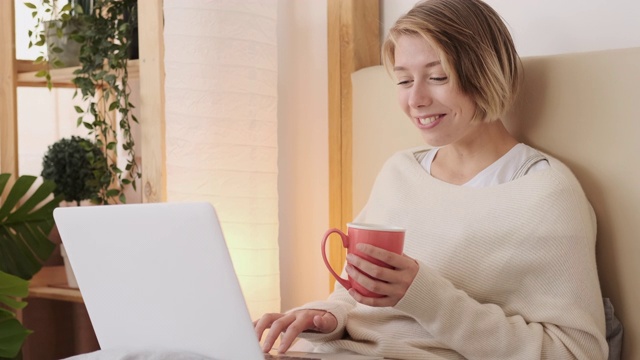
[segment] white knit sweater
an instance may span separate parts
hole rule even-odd
[[[550,167],[504,184],[482,188],[470,188],[448,184],[429,176],[415,158],[416,148],[398,153],[389,159],[378,176],[367,204],[355,221],[388,224],[406,228],[405,253],[419,262],[420,269],[414,281],[401,301],[395,307],[377,308],[356,303],[339,283],[328,300],[306,304],[303,308],[326,309],[338,318],[338,327],[332,334],[301,334],[315,344],[318,351],[329,352],[336,349],[347,349],[361,353],[401,359],[605,359],[607,355],[604,314],[595,260],[596,223],[593,211],[576,179],[565,165],[549,156]]]

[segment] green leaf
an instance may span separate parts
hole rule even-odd
[[[55,185],[51,182],[46,180],[34,190],[33,185],[37,178],[33,176],[23,175],[17,179],[9,191],[0,207],[0,271],[17,276],[28,281],[42,267],[42,263],[47,260],[56,246],[48,240],[48,236],[54,224],[52,211],[61,201],[60,197],[51,198]],[[9,181],[8,173],[0,177],[0,190],[5,188]],[[20,200],[21,205],[17,205]]]
[[[4,309],[0,308],[0,358],[13,358],[18,355],[24,341],[31,332],[22,326],[22,324],[16,319],[14,314]]]
[[[61,60],[57,59],[55,59],[52,64],[53,67],[56,68],[61,68],[65,67],[65,65]]]
[[[37,9],[37,8],[34,4],[27,2],[25,2],[24,5],[29,8],[32,9]]]
[[[91,123],[87,122],[83,122],[83,124],[85,127],[86,128],[90,130],[94,129],[94,127]]]
[[[0,271],[0,303],[3,303],[15,309],[19,309],[23,308],[25,303],[21,301],[15,306],[12,305],[6,302],[2,301],[2,297],[28,297],[28,281],[13,275]]]
[[[45,69],[39,71],[34,75],[39,78],[44,77],[48,74],[48,71]]]
[[[117,79],[116,75],[112,74],[108,74],[104,76],[104,80],[108,82],[109,84],[113,84],[115,83]]]
[[[76,105],[77,106],[74,106],[75,111],[80,114],[84,113],[84,111],[81,107]]]
[[[106,192],[106,197],[112,197],[117,195],[121,192],[120,191],[119,189],[111,189]]]
[[[115,102],[112,102],[109,107],[109,111],[112,111],[119,107],[119,103]]]
[[[15,298],[2,295],[0,295],[0,303],[6,304],[5,305],[15,309],[21,309],[25,307],[26,307],[27,303],[23,301],[20,301]],[[0,284],[1,288],[2,284]]]

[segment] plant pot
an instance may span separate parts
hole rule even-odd
[[[48,60],[54,67],[65,67],[76,66],[80,64],[79,58],[81,45],[69,37],[70,34],[78,28],[73,23],[67,22],[65,26],[62,30],[62,36],[58,36],[58,28],[62,27],[62,22],[58,20],[48,21],[44,23],[46,36]],[[57,60],[61,62],[64,66],[56,66]],[[60,51],[53,50],[57,48],[62,50]]]
[[[63,244],[60,244],[60,247],[61,253],[64,263],[68,286],[72,288],[78,288],[78,285],[72,268],[70,264]]]

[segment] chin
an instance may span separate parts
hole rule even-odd
[[[446,143],[440,139],[440,140],[431,136],[427,136],[427,135],[423,133],[422,135],[423,141],[424,139],[425,144],[431,147],[441,147],[445,145],[446,145]]]

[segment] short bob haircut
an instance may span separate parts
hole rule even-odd
[[[444,69],[452,83],[476,103],[475,120],[497,120],[506,112],[511,105],[520,86],[522,67],[511,36],[501,17],[488,5],[480,0],[426,0],[418,3],[406,14],[399,18],[390,30],[382,48],[383,61],[389,70],[395,65],[395,47],[400,36],[422,36],[438,52]]]

